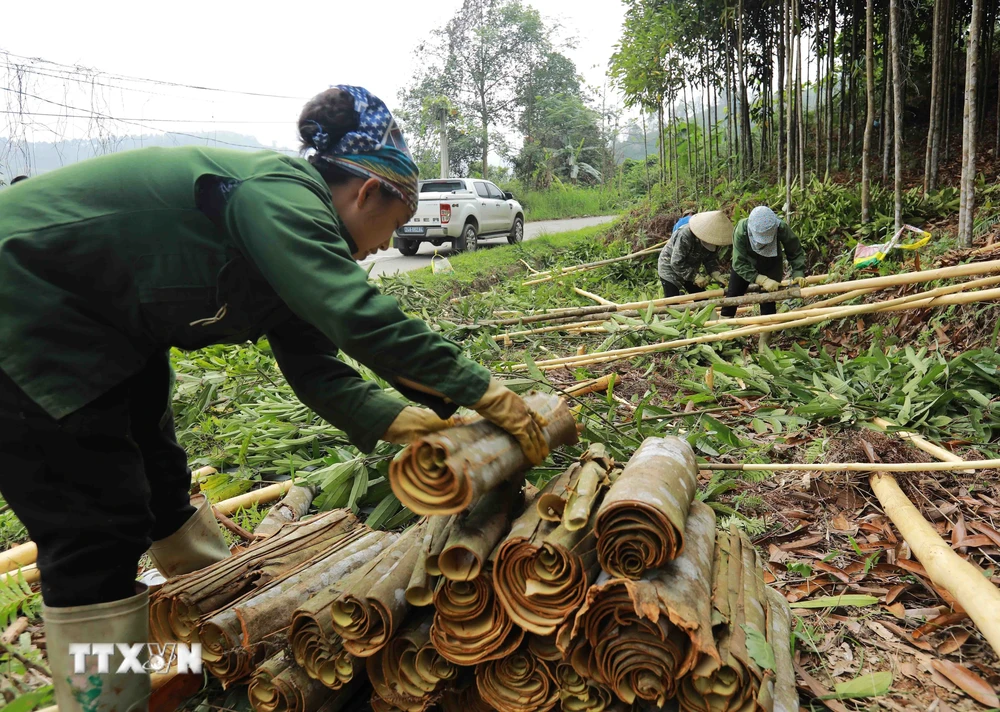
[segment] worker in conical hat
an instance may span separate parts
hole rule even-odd
[[[685,291],[689,293],[703,290],[711,281],[726,287],[727,281],[718,268],[717,252],[720,247],[733,243],[733,225],[723,211],[708,211],[680,218],[675,226],[670,239],[661,251],[658,262],[658,271],[665,297],[677,296]]]

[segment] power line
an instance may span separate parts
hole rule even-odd
[[[92,69],[78,65],[70,65],[57,62],[38,57],[31,57],[15,54],[5,50],[0,50],[0,54],[24,61],[42,63],[63,69],[49,71],[60,71],[73,73],[86,76],[102,75],[107,78],[125,81],[149,83],[157,85],[240,95],[257,97],[306,101],[309,97],[303,97],[217,88],[125,75],[116,74]]]
[[[88,110],[80,110],[90,112],[86,114],[70,114],[7,110],[0,110],[0,114],[11,114],[15,115],[49,117],[68,118],[112,118],[117,121],[146,121],[160,123],[204,123],[227,124],[274,125],[286,124],[291,125],[290,121],[264,121],[203,119],[192,120],[184,119],[167,119],[140,117],[136,118],[130,117],[112,117]]]
[[[209,139],[205,137],[178,131],[169,131],[146,125],[137,120],[129,119],[120,119],[110,115],[54,101],[26,92],[19,91],[5,87],[0,87],[4,91],[22,96],[26,96],[46,103],[75,111],[84,112],[92,119],[101,119],[133,125],[152,131],[161,131],[167,134],[179,135],[202,140],[211,140],[217,143],[229,146],[259,150],[261,146],[253,146],[229,142],[217,139]],[[292,149],[283,148],[279,151],[292,152]],[[21,112],[11,112],[17,114]]]

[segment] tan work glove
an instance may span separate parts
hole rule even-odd
[[[488,389],[481,399],[471,407],[485,419],[498,426],[516,438],[528,460],[534,465],[541,464],[549,454],[549,448],[541,429],[548,424],[544,418],[530,409],[521,397],[496,380],[491,379]]]
[[[704,289],[707,285],[709,280],[708,277],[699,275],[699,276],[695,278],[694,283],[697,288]]]
[[[808,284],[804,275],[799,275],[797,276],[793,274],[791,278],[791,284],[800,288],[805,288]]]
[[[719,284],[724,287],[728,287],[728,278],[729,277],[718,271],[713,271],[710,277],[712,281]]]
[[[759,285],[765,292],[774,292],[780,289],[781,285],[780,282],[773,279],[762,274],[759,274],[755,280],[755,283]]]
[[[406,406],[391,424],[380,440],[397,444],[408,444],[414,440],[425,435],[445,429],[454,425],[453,419],[444,420],[440,418],[429,409],[412,406]]]

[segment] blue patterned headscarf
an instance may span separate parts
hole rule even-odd
[[[325,127],[315,122],[317,130],[309,140],[321,160],[337,166],[350,174],[365,178],[375,178],[390,192],[405,202],[412,212],[416,211],[418,200],[418,169],[390,112],[384,103],[361,86],[336,85],[338,89],[348,92],[354,98],[355,110],[358,116],[358,125],[333,144]]]

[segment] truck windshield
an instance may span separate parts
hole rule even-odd
[[[425,182],[420,185],[420,193],[455,192],[465,192],[465,187],[464,182],[460,181],[435,181],[431,182]]]

